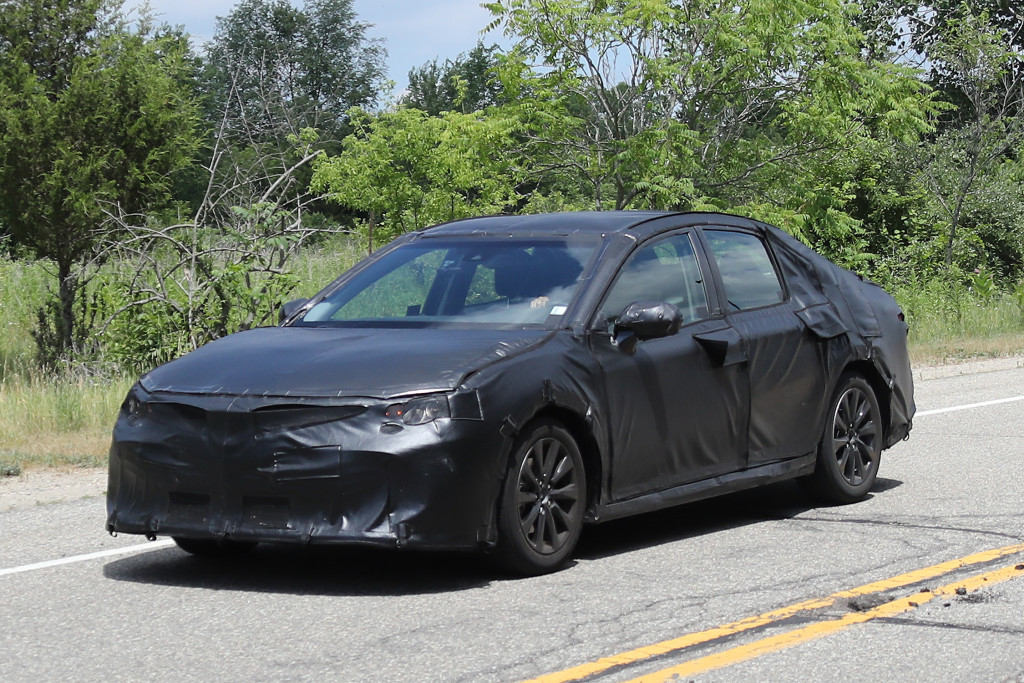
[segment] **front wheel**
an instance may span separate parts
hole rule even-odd
[[[551,421],[540,421],[531,426],[517,439],[504,485],[498,520],[499,529],[498,558],[504,567],[518,573],[536,575],[555,571],[568,561],[576,545],[582,528],[586,498],[586,482],[581,453],[571,434],[558,423]]]
[[[871,385],[862,376],[849,374],[841,378],[834,392],[818,451],[815,472],[803,481],[809,491],[824,502],[840,504],[856,502],[865,498],[875,482],[882,449],[882,430],[881,415],[877,399]]]

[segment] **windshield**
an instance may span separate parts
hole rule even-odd
[[[297,322],[301,325],[377,325],[481,324],[516,327],[527,326],[547,327],[557,324],[578,288],[580,277],[596,250],[597,242],[593,240],[526,238],[465,237],[423,239],[400,247],[384,255],[317,303]]]

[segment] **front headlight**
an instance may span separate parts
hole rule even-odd
[[[131,388],[122,404],[121,409],[122,414],[131,420],[133,423],[140,419],[151,410],[147,393],[137,384]]]
[[[447,395],[436,395],[412,399],[402,404],[395,404],[388,407],[386,413],[387,418],[394,422],[401,422],[407,425],[422,425],[439,419],[452,417]]]

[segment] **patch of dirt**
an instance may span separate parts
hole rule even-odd
[[[1024,356],[1011,356],[1002,358],[980,359],[944,364],[913,366],[913,377],[915,381],[924,381],[966,375],[1008,370],[1024,367]]]
[[[107,468],[89,468],[72,470],[50,469],[31,469],[18,476],[0,477],[0,511],[25,508],[43,504],[76,500],[104,495],[107,487]]]

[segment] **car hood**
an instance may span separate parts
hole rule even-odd
[[[321,328],[285,327],[256,329],[231,335],[206,345],[145,375],[140,382],[147,391],[192,394],[323,397],[353,396],[387,398],[398,395],[455,389],[467,374],[539,344],[552,332],[541,330],[476,330],[425,328],[411,329]]]

